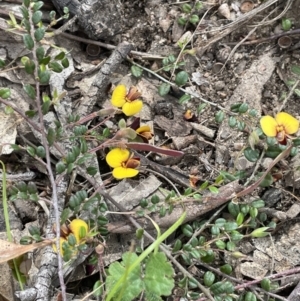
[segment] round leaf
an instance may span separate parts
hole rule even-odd
[[[143,73],[143,69],[142,69],[139,67],[135,65],[134,64],[131,68],[131,72],[134,77],[141,77],[142,73]]]
[[[244,155],[248,161],[252,162],[256,162],[259,159],[260,155],[259,151],[255,149],[253,150],[252,148],[248,147],[244,150]]]
[[[24,45],[25,45],[27,49],[32,50],[34,46],[34,42],[30,35],[29,34],[25,34],[23,35],[23,39]]]
[[[215,120],[217,123],[221,123],[224,119],[225,115],[223,111],[218,111],[215,116]]]
[[[185,85],[188,80],[188,76],[187,72],[183,71],[179,71],[181,72],[178,72],[175,78],[175,83],[179,86]]]
[[[39,27],[41,28],[36,29],[34,33],[35,40],[38,42],[42,40],[44,38],[45,34],[45,28],[43,27]]]
[[[35,11],[32,16],[32,22],[35,24],[39,23],[41,21],[42,17],[42,12],[40,11]]]
[[[159,86],[158,91],[158,92],[160,96],[164,96],[168,94],[170,90],[171,85],[170,87],[170,85],[166,83],[163,83]]]
[[[210,271],[206,271],[208,272],[205,272],[203,279],[204,283],[207,287],[209,287],[213,284],[215,280],[215,275]]]

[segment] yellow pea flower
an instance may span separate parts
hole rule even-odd
[[[69,226],[69,228],[74,235],[76,239],[77,243],[81,243],[79,242],[83,240],[82,239],[86,237],[86,235],[88,232],[88,226],[86,222],[80,219],[75,219],[73,220],[72,220]]]
[[[128,149],[114,148],[107,154],[106,159],[107,162],[109,166],[113,168],[113,172],[112,173],[115,178],[118,179],[130,178],[135,176],[140,172],[135,168],[138,168],[140,164],[139,159],[135,158],[134,159]]]
[[[261,126],[262,130],[266,136],[271,137],[276,137],[276,138],[279,142],[283,142],[289,135],[294,134],[298,131],[299,127],[299,121],[294,117],[289,114],[284,112],[280,112],[274,118],[268,115],[261,118],[260,121]]]
[[[144,125],[142,126],[141,126],[135,130],[139,137],[140,136],[146,144],[147,142],[148,144],[148,140],[151,140],[153,136],[153,132],[152,134],[151,129],[148,125]]]
[[[143,105],[142,101],[138,99],[141,95],[142,94],[138,91],[136,87],[131,87],[127,93],[125,85],[118,85],[114,90],[112,95],[111,102],[113,106],[121,108],[123,112],[126,116],[132,116],[136,114],[141,111]]]

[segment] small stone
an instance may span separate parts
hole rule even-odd
[[[243,275],[248,277],[252,279],[260,279],[264,277],[267,274],[268,270],[264,268],[259,264],[254,262],[244,262],[240,264],[240,271]]]
[[[300,212],[300,205],[296,203],[292,205],[286,213],[289,218],[291,218],[291,219],[296,217]]]

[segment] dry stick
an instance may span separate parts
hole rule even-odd
[[[256,16],[257,14],[275,3],[279,1],[277,0],[270,0],[262,4],[255,9],[243,15],[236,20],[232,22],[226,26],[215,30],[219,32],[213,37],[207,41],[205,41],[205,45],[203,47],[199,47],[198,55],[202,55],[210,46],[229,34],[233,31],[239,28],[242,24]],[[220,33],[220,30],[224,30],[222,31]],[[202,34],[201,32],[198,34]]]
[[[278,111],[279,112],[281,112],[284,107],[286,104],[286,103],[290,98],[294,92],[294,91],[298,85],[300,81],[300,80],[297,80],[293,86],[290,90],[289,93],[284,100]]]
[[[122,212],[126,212],[126,209],[120,204],[113,199],[109,194],[104,191],[102,187],[99,187],[92,177],[87,174],[85,170],[79,167],[78,168],[78,169],[81,173],[85,175],[85,177],[95,188],[97,192],[101,194],[104,198],[108,200],[116,207]],[[160,248],[166,255],[183,274],[184,275],[190,279],[194,278],[171,254],[167,249],[167,248],[160,244]],[[206,296],[209,300],[214,301],[214,299],[211,295],[209,290],[200,283],[197,280],[197,285]],[[133,224],[136,229],[140,229],[143,228],[134,218],[129,215],[125,215],[125,217]],[[155,237],[154,239],[145,229],[143,234],[153,242],[155,241]]]
[[[51,166],[50,151],[45,131],[43,117],[44,117],[42,111],[40,97],[40,87],[39,82],[40,81],[36,80],[36,103],[38,111],[38,114],[40,122],[41,136],[42,143],[45,149],[47,168],[48,174],[52,188],[52,196],[53,202],[52,200],[54,211],[55,217],[55,221],[56,225],[60,225],[60,217],[58,197],[58,192],[57,187]],[[57,253],[58,263],[58,273],[60,282],[62,297],[63,301],[67,301],[66,294],[66,288],[64,283],[63,270],[63,263],[62,258],[59,252]],[[60,232],[59,227],[57,227],[56,236],[56,246],[57,250],[60,250]],[[38,60],[36,54],[36,43],[34,43],[32,50],[33,60],[38,66]],[[32,22],[30,22],[31,32],[30,31],[31,37],[35,42],[34,34],[35,30],[34,26]],[[38,72],[38,68],[35,68],[34,73],[36,79],[39,78]],[[30,21],[32,18],[32,13],[31,9],[28,9]],[[46,296],[41,296],[44,301]],[[38,291],[38,296],[37,301],[40,297]]]
[[[222,273],[220,270],[213,267],[203,262],[202,262],[199,264],[207,269],[212,271],[219,275],[228,279],[232,281],[240,284],[244,284],[244,282],[243,281],[226,274]],[[284,301],[287,301],[287,299],[276,294],[272,293],[266,291],[261,288],[257,287],[255,287],[252,285],[248,287],[251,288],[251,287],[255,290],[257,290],[266,294],[272,297],[277,298]]]
[[[257,39],[249,41],[243,42],[243,45],[249,45],[266,42],[271,40],[279,38],[283,36],[288,36],[299,35],[300,33],[300,29],[294,29],[296,30],[291,30],[286,32],[282,32],[278,34],[273,35],[268,37]],[[237,44],[241,42],[229,42],[225,44],[230,46]]]
[[[258,24],[236,45],[235,46],[231,51],[223,66],[220,71],[221,74],[226,65],[236,51],[239,46],[243,44],[243,42],[247,40],[257,29],[261,24]],[[267,19],[275,10],[275,9],[269,13],[263,20],[263,21]]]

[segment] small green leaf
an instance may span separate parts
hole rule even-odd
[[[65,58],[65,52],[61,51],[58,55],[56,55],[54,59],[57,60],[61,60]]]
[[[5,66],[5,61],[0,58],[0,68],[6,67]]]
[[[97,168],[91,166],[87,168],[87,173],[90,175],[94,176],[97,172]]]
[[[245,128],[246,124],[242,121],[238,120],[237,122],[237,126],[238,130],[243,131]]]
[[[190,13],[192,9],[191,5],[186,3],[182,5],[182,11],[186,13]]]
[[[179,25],[183,26],[187,23],[187,19],[183,17],[179,17],[177,21]]]
[[[224,230],[229,232],[237,229],[238,227],[237,223],[233,221],[229,221],[231,222],[226,222],[224,225]]]
[[[264,200],[260,199],[256,200],[250,203],[252,204],[249,204],[253,207],[258,209],[263,208],[265,207],[265,203]]]
[[[293,146],[290,152],[290,156],[293,157],[297,155],[298,153],[298,148],[294,147]]]
[[[45,148],[42,146],[38,146],[36,149],[36,155],[41,158],[44,158],[46,155]]]
[[[40,68],[38,71],[39,80],[41,84],[48,84],[50,79],[51,74],[50,73],[48,70],[42,71]]]
[[[202,9],[203,7],[203,3],[201,1],[197,1],[199,2],[196,2],[195,7],[196,10],[198,11]]]
[[[232,266],[228,264],[226,264],[220,267],[220,271],[224,273],[225,274],[230,275],[232,272]]]
[[[49,146],[52,146],[56,138],[55,130],[53,128],[49,127],[47,135],[47,140],[49,144]]]
[[[32,16],[32,22],[35,24],[39,23],[41,21],[42,17],[42,12],[40,11],[35,11]]]
[[[43,47],[38,47],[36,50],[36,52],[37,58],[39,62],[43,59],[45,55],[45,51]]]
[[[133,76],[138,78],[142,76],[143,71],[144,70],[139,67],[135,65],[132,65],[131,68],[131,72]]]
[[[209,189],[211,193],[218,194],[219,192],[218,188],[214,186],[211,185],[207,188]]]
[[[191,225],[187,224],[186,224],[182,226],[181,229],[184,235],[188,237],[192,237],[192,236],[194,232],[194,231]]]
[[[29,97],[33,100],[35,100],[36,96],[36,92],[34,88],[29,84],[25,84],[23,87],[23,88]]]
[[[285,31],[287,31],[291,29],[292,25],[292,23],[290,19],[286,18],[282,18],[282,23],[281,21],[282,27],[282,29]]]
[[[34,3],[33,7],[33,11],[35,12],[39,10],[43,7],[44,4],[43,1],[38,1]]]
[[[229,212],[232,216],[237,217],[240,211],[240,209],[239,205],[232,202],[230,202],[229,204],[228,202],[228,207],[227,207]]]
[[[194,25],[197,25],[195,24],[199,23],[200,20],[198,15],[193,15],[189,18],[189,22]]]
[[[187,72],[183,71],[179,71],[181,72],[178,72],[175,78],[175,82],[178,86],[182,86],[186,84],[188,80],[188,76]]]
[[[226,248],[226,243],[224,241],[220,240],[216,241],[215,243],[218,249],[223,250]]]
[[[248,108],[248,104],[246,103],[242,103],[239,108],[238,110],[240,114],[241,113],[242,114],[247,112],[249,107]]]
[[[24,19],[29,19],[29,12],[27,8],[23,6],[20,7],[20,8],[22,15]]]
[[[69,14],[69,8],[65,6],[63,9],[64,14]]]
[[[29,74],[33,74],[35,69],[35,63],[31,60],[27,60],[25,64],[25,71]]]
[[[241,204],[240,208],[242,213],[246,216],[249,212],[250,208],[251,207],[247,204]]]
[[[167,57],[168,62],[172,64],[173,63],[176,61],[176,57],[172,54]]]
[[[237,121],[235,117],[231,116],[230,116],[228,120],[228,123],[231,128],[235,127],[237,123]]]
[[[259,159],[260,155],[259,151],[255,149],[254,150],[250,147],[247,147],[244,151],[244,155],[248,161],[252,162],[256,162]]]
[[[236,104],[232,104],[230,107],[230,110],[233,112],[238,113],[239,111],[239,109],[241,105],[241,103],[234,103]]]
[[[24,44],[28,50],[32,50],[34,46],[34,42],[32,38],[29,34],[24,34],[23,36],[23,40]]]
[[[45,66],[48,65],[49,61],[50,63],[51,58],[52,57],[49,56],[45,57],[39,62],[40,64]]]
[[[80,150],[82,154],[86,153],[88,149],[88,146],[86,141],[83,137],[80,141]]]
[[[225,293],[230,294],[234,292],[234,287],[232,283],[228,281],[223,281],[225,282],[217,282],[213,284],[210,288],[211,292],[216,295],[220,295]],[[223,298],[222,299],[223,301]]]
[[[181,104],[183,104],[191,100],[191,96],[188,94],[184,94],[184,95],[180,97],[179,102]]]
[[[273,182],[273,178],[271,174],[269,173],[268,173],[259,185],[261,187],[269,187]],[[258,173],[257,175],[258,177],[262,176],[263,173]]]
[[[45,34],[45,28],[43,27],[39,27],[41,28],[37,28],[34,33],[35,40],[38,42],[42,40],[44,38]]]
[[[80,157],[77,161],[77,164],[80,165],[86,162],[86,161],[91,159],[92,158],[92,154],[88,153],[85,153],[84,155]]]
[[[28,8],[30,4],[30,0],[23,0],[23,5]]]
[[[275,146],[269,146],[265,153],[266,156],[272,158],[276,158],[282,151],[279,147],[278,145],[273,145]]]
[[[253,117],[256,117],[257,115],[257,110],[253,109],[252,108],[249,112],[249,115]]]
[[[270,279],[263,279],[260,283],[261,287],[266,291],[270,291],[271,286],[271,282]]]
[[[257,299],[255,294],[251,292],[247,292],[244,298],[244,301],[256,301]]]
[[[64,163],[60,162],[59,161],[56,165],[56,172],[59,174],[63,173],[66,169],[66,165]]]
[[[244,219],[244,214],[241,212],[240,212],[237,217],[236,220],[237,224],[240,225],[243,223]]]
[[[170,85],[166,83],[162,83],[158,88],[158,92],[160,96],[164,96],[168,94],[170,90],[171,85],[170,87]]]
[[[205,286],[210,287],[214,282],[216,277],[215,276],[211,271],[206,271],[208,272],[205,272],[203,279]]]
[[[206,256],[202,256],[201,259],[202,261],[206,263],[210,263],[214,261],[215,257],[215,255],[213,251],[214,250],[208,250],[205,255]]]
[[[30,118],[32,118],[36,115],[36,111],[34,110],[29,110],[25,111],[26,116]]]
[[[215,116],[215,121],[218,123],[220,123],[224,120],[225,116],[224,112],[222,111],[218,111]]]
[[[61,60],[61,63],[64,68],[68,68],[69,66],[69,61],[67,57],[65,57],[65,58]]]
[[[232,252],[233,251],[235,250],[236,246],[236,244],[234,242],[230,241],[226,243],[226,248],[227,250]]]
[[[28,33],[30,33],[31,29],[30,27],[30,23],[29,20],[25,19],[23,19],[21,23],[24,28],[25,28]],[[24,35],[23,38],[24,40]]]
[[[99,280],[98,280],[94,283],[93,288],[93,294],[96,298],[101,296],[102,294],[103,296],[103,287],[104,289],[103,283]]]
[[[7,99],[11,96],[11,92],[9,88],[1,88],[0,91],[0,97],[3,99]]]
[[[34,147],[28,146],[26,149],[29,155],[31,155],[33,158],[35,156],[36,152]]]
[[[260,227],[262,228],[258,228],[251,232],[250,235],[251,237],[258,238],[264,237],[269,235],[269,232],[266,232],[271,229],[268,227]]]
[[[210,230],[212,235],[217,236],[220,234],[220,228],[218,226],[214,225],[215,226],[212,226]]]
[[[249,213],[252,219],[255,219],[257,217],[258,213],[258,209],[254,207],[251,207],[249,211]]]
[[[59,73],[61,73],[63,70],[64,69],[61,64],[55,61],[51,61],[49,64],[49,68],[51,68],[54,72]]]

